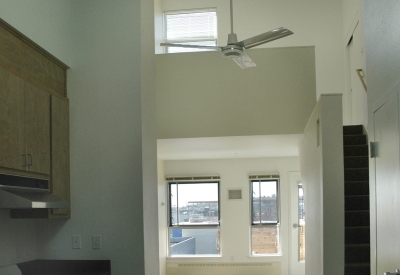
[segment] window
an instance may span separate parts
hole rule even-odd
[[[204,10],[196,10],[176,11],[166,12],[164,13],[165,37],[165,43],[174,43],[194,45],[215,46],[217,45],[217,20],[216,9],[208,9]],[[205,51],[207,49],[186,48],[166,47],[167,53],[182,52]]]
[[[170,241],[169,252],[169,256],[200,255],[220,255],[219,236],[219,181],[213,181],[211,182],[168,182],[169,194],[169,243]]]
[[[251,197],[251,255],[266,254],[275,254],[280,253],[279,238],[279,195],[278,191],[279,187],[279,175],[274,175],[269,177],[269,179],[264,179],[260,176],[251,176],[251,178],[256,177],[260,179],[250,179]]]

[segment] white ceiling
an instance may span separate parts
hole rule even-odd
[[[166,160],[179,160],[202,159],[220,159],[243,158],[281,157],[294,156],[298,156],[298,146],[303,134],[294,134],[292,135],[271,135],[249,136],[219,137],[190,138],[170,139],[159,139],[157,142],[157,154],[159,159]]]

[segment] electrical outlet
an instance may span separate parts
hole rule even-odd
[[[81,236],[79,235],[73,235],[72,238],[72,248],[75,249],[81,249]]]
[[[93,236],[92,237],[92,248],[95,249],[101,249],[101,236],[99,235],[95,235]]]

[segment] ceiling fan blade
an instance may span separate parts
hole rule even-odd
[[[221,48],[217,46],[212,46],[194,45],[184,44],[166,43],[161,43],[160,46],[173,47],[191,48],[207,49],[214,50],[220,50]]]
[[[243,53],[242,54],[241,56],[230,58],[232,59],[243,69],[256,66],[256,65],[247,54]]]
[[[283,27],[277,29],[275,29],[265,33],[244,40],[237,43],[236,45],[239,45],[247,49],[278,39],[282,38],[289,35],[293,34],[293,32]]]

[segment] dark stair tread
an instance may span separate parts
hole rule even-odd
[[[343,138],[343,144],[346,145],[366,145],[367,143],[366,135],[344,135]]]
[[[368,156],[347,156],[345,157],[344,158],[344,169],[353,168],[369,168],[369,160]]]
[[[364,130],[363,125],[345,125],[347,126],[343,126],[343,135],[360,135],[364,134]]]
[[[369,182],[367,181],[345,181],[345,187],[344,185],[345,190],[345,194],[346,196],[355,195],[369,195]]]

